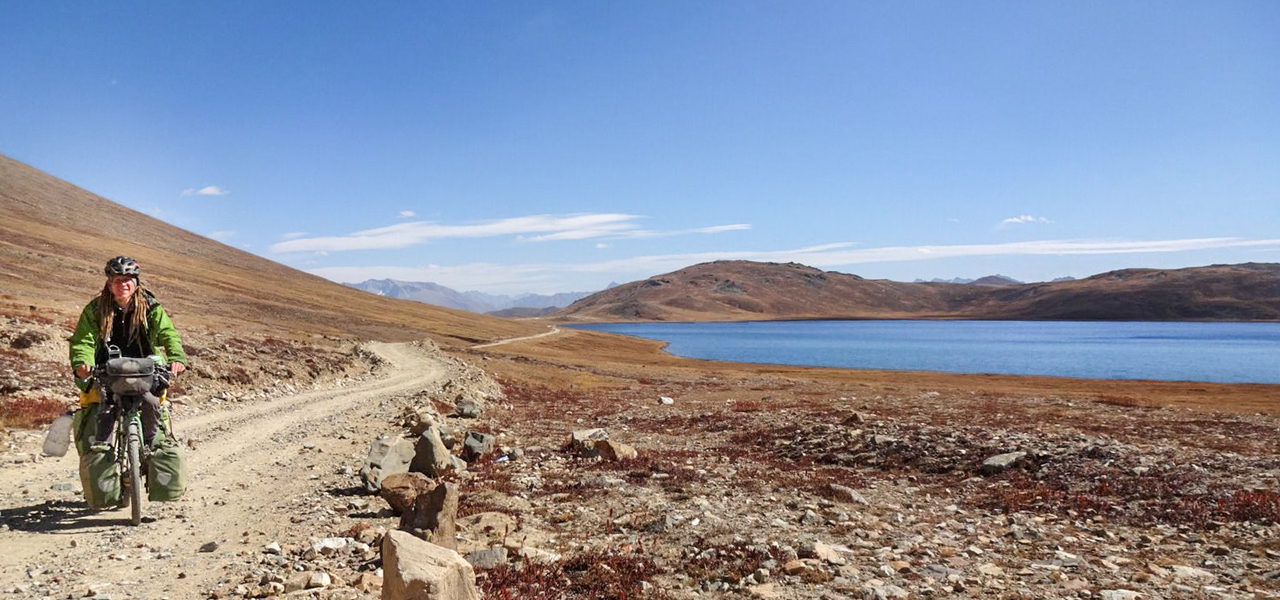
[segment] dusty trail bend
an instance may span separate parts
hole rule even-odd
[[[89,585],[102,585],[115,598],[201,598],[232,565],[240,564],[264,543],[305,543],[309,538],[330,536],[343,519],[327,506],[319,510],[311,500],[351,484],[352,476],[338,472],[341,465],[357,466],[372,434],[386,427],[387,417],[378,410],[384,399],[438,385],[448,372],[441,356],[409,344],[372,343],[370,349],[387,361],[377,378],[187,417],[175,415],[175,431],[195,446],[185,450],[188,478],[188,492],[178,502],[145,504],[143,525],[127,526],[128,509],[89,513],[80,496],[75,453],[0,469],[0,514],[6,527],[0,531],[0,587],[6,592],[22,586],[34,597],[84,595]],[[199,551],[209,541],[219,545],[212,553]]]

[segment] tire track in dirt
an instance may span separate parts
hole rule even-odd
[[[315,472],[322,463],[366,440],[338,442],[339,436],[359,422],[379,427],[388,417],[377,414],[381,399],[426,388],[447,375],[443,363],[425,351],[405,344],[372,344],[371,349],[388,361],[385,376],[348,387],[312,391],[239,408],[176,419],[175,428],[181,438],[195,441],[195,449],[185,449],[189,489],[181,500],[171,503],[147,503],[143,526],[128,527],[126,509],[89,513],[80,499],[74,452],[65,457],[0,470],[0,490],[12,490],[3,510],[6,518],[18,515],[0,535],[0,581],[3,591],[29,585],[29,597],[85,595],[90,585],[108,584],[106,592],[117,598],[201,598],[231,566],[251,560],[256,549],[243,534],[253,531],[254,539],[278,539],[282,543],[329,535],[328,531],[314,531],[315,522],[296,522],[299,499],[316,495],[321,473]],[[75,481],[75,502],[68,492],[50,490],[52,483]],[[330,456],[298,451],[303,439]],[[65,578],[51,589],[32,586],[35,581],[47,583],[59,576]],[[210,553],[199,549],[210,540],[220,547]]]

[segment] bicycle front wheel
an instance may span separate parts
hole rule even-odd
[[[141,522],[141,512],[143,483],[141,473],[141,458],[140,454],[141,440],[141,435],[138,424],[131,421],[128,426],[127,443],[128,476],[130,508],[131,512],[131,524],[137,527]]]

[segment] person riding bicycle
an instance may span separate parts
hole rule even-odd
[[[81,417],[75,428],[77,447],[84,454],[83,449],[92,444],[109,444],[116,416],[109,410],[101,410],[101,391],[90,378],[94,367],[107,363],[109,346],[118,348],[123,357],[143,358],[157,356],[168,363],[173,375],[181,374],[189,365],[180,337],[163,307],[139,280],[141,268],[137,261],[127,256],[118,256],[108,261],[104,269],[107,279],[99,295],[84,307],[75,330],[70,339],[70,361],[80,393]],[[148,447],[171,441],[167,420],[162,417],[161,398],[146,393],[141,411],[144,442]],[[167,430],[160,437],[160,428]]]

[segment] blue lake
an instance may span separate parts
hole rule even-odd
[[[572,327],[637,336],[668,342],[667,351],[683,357],[743,362],[850,368],[1057,376],[1100,379],[1133,379],[1226,382],[1280,383],[1280,323],[1097,322],[958,321],[867,320],[863,321],[782,321],[731,323],[633,323],[576,325]]]

